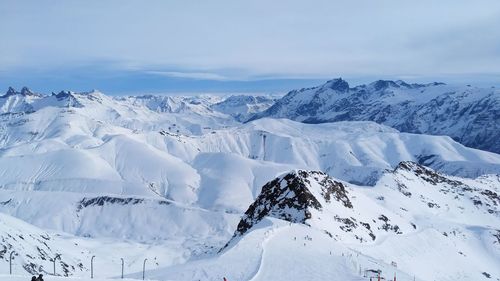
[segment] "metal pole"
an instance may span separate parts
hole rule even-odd
[[[95,256],[94,254],[91,258],[91,279],[93,279],[93,261],[95,257]]]
[[[9,270],[11,276],[12,274],[12,257],[15,252],[16,251],[11,251],[9,261]]]
[[[121,258],[121,279],[123,279],[124,271],[124,260],[125,259]]]
[[[147,259],[148,258],[144,259],[143,266],[143,278],[142,278],[144,281],[145,277],[145,266]]]
[[[53,274],[55,277],[56,273],[56,267],[55,263],[56,265],[56,261],[59,257],[60,260],[60,256],[59,254],[55,256],[53,260]]]

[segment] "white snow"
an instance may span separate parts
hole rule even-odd
[[[241,109],[243,116],[268,107],[269,99],[236,98],[227,102],[215,97],[163,97],[151,96],[112,98],[96,91],[88,93],[65,93],[49,96],[19,94],[0,98],[0,235],[0,274],[8,274],[8,254],[13,248],[19,254],[14,260],[14,276],[0,275],[1,280],[29,280],[29,275],[22,266],[33,262],[35,271],[45,272],[47,281],[59,279],[47,275],[52,272],[51,258],[60,253],[62,262],[56,262],[56,271],[86,280],[90,274],[90,257],[96,255],[94,272],[96,278],[119,278],[121,258],[125,258],[125,276],[142,280],[142,261],[148,257],[146,277],[161,280],[234,280],[363,280],[364,269],[382,269],[384,277],[391,278],[395,270],[401,280],[456,280],[489,280],[483,272],[499,279],[500,243],[498,202],[482,193],[489,191],[498,193],[500,189],[500,155],[466,147],[448,137],[402,133],[389,127],[371,122],[344,122],[317,124],[305,124],[285,119],[261,119],[243,124],[234,118]],[[267,218],[221,253],[217,253],[232,237],[242,215],[259,194],[263,185],[284,173],[298,169],[321,170],[347,185],[353,210],[319,200],[326,207],[321,211],[313,211],[309,226]],[[430,158],[430,167],[451,175],[448,179],[461,181],[472,189],[458,189],[446,183],[432,184],[406,170],[389,173],[402,161],[417,161]],[[372,240],[368,230],[361,227],[345,232],[334,216],[369,223],[377,239]],[[380,229],[384,223],[379,218],[383,213],[392,225],[398,225],[401,234]],[[310,189],[315,198],[321,198],[321,184],[313,181]],[[399,190],[403,183],[412,195],[408,197]],[[430,98],[433,94],[425,92],[421,98]],[[391,266],[391,260],[398,263],[397,270]]]

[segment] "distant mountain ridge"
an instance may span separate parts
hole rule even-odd
[[[467,146],[493,152],[500,153],[500,90],[495,88],[481,88],[469,86],[450,86],[443,83],[434,82],[427,84],[410,84],[400,80],[396,81],[379,80],[369,84],[350,87],[347,81],[339,78],[331,80],[320,86],[291,91],[266,110],[253,115],[248,121],[266,117],[279,118],[286,118],[306,123],[318,123],[342,121],[372,121],[392,127],[403,132],[438,135],[447,135]]]
[[[251,117],[255,113],[262,111],[268,108],[274,104],[277,99],[276,97],[260,95],[256,96],[246,95],[232,95],[217,103],[211,106],[215,110],[228,114],[232,116],[239,121],[244,121]]]

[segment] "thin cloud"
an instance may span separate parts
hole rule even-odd
[[[200,80],[226,81],[233,80],[228,77],[218,74],[214,73],[200,72],[186,72],[166,71],[146,71],[146,73],[175,78],[191,79]]]

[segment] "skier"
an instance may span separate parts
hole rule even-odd
[[[40,273],[37,279],[36,277],[36,281],[45,281],[43,279],[43,275],[41,274]]]
[[[223,281],[228,281],[225,276],[224,278],[223,276]]]
[[[36,281],[36,276],[32,276],[31,281]]]

